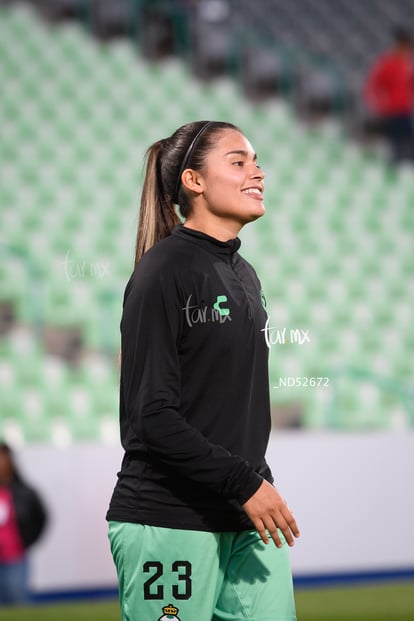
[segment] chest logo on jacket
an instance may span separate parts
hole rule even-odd
[[[211,306],[205,305],[192,304],[192,295],[191,293],[187,299],[186,304],[182,309],[185,313],[186,320],[189,327],[191,327],[196,324],[219,323],[221,324],[227,321],[231,321],[230,309],[227,307],[228,299],[226,295],[218,295],[215,302]]]

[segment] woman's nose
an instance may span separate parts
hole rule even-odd
[[[265,174],[261,168],[256,164],[254,162],[253,167],[253,168],[251,176],[254,178],[258,179],[263,180],[265,176]]]

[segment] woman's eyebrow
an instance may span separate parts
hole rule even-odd
[[[237,154],[245,157],[248,157],[249,154],[250,153],[245,150],[234,150],[226,153],[225,156]],[[257,154],[255,153],[254,153],[253,158],[254,162],[257,158]]]

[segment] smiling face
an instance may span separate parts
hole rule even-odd
[[[264,179],[264,174],[258,166],[256,155],[250,143],[245,136],[235,129],[225,129],[215,135],[214,147],[208,152],[203,169],[197,173],[198,186],[197,191],[197,197],[194,201],[193,212],[194,216],[202,209],[207,217],[222,220],[239,228],[245,224],[255,220],[265,214],[265,208],[263,203]]]

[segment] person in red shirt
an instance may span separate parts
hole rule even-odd
[[[393,163],[398,163],[404,160],[414,160],[414,128],[413,124],[414,102],[414,69],[413,40],[411,35],[405,28],[397,27],[394,33],[395,44],[393,48],[379,57],[369,72],[365,84],[365,100],[370,112],[374,115],[380,132],[389,143]]]
[[[6,443],[0,443],[0,606],[24,603],[28,598],[28,570],[27,549],[39,538],[43,531],[47,520],[45,508],[37,492],[24,481],[20,475],[16,466],[11,449]]]

